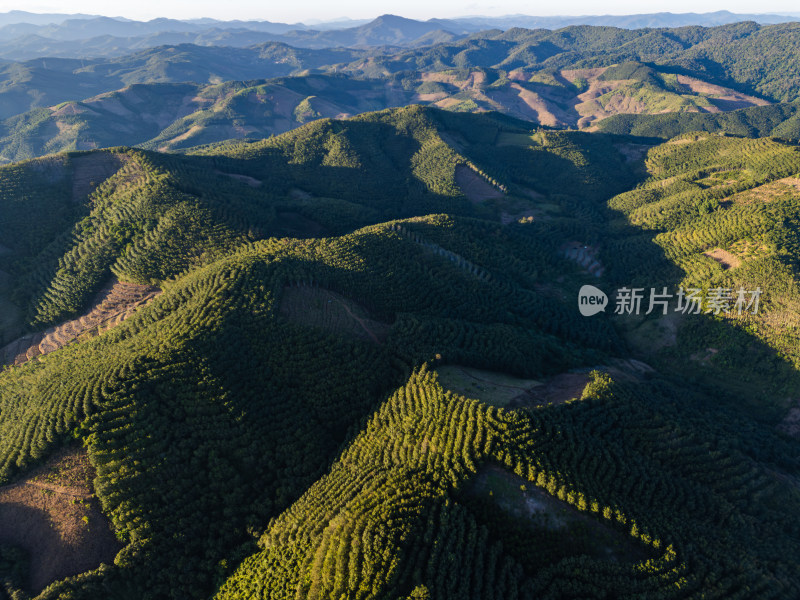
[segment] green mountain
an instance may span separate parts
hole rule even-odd
[[[0,377],[0,589],[11,598],[483,598],[791,598],[800,592],[800,530],[797,523],[800,444],[786,416],[800,389],[797,331],[800,149],[789,142],[694,133],[659,144],[631,136],[543,129],[498,113],[468,115],[412,105],[341,120],[321,119],[269,139],[211,144],[179,155],[127,148],[60,154],[0,167],[0,302],[4,303],[5,370]],[[45,577],[43,546],[15,533],[22,512],[4,512],[3,495],[34,488],[29,505],[51,507],[68,484],[51,457],[62,447],[85,455],[97,512],[76,513],[74,531],[111,531],[117,545],[104,562]],[[761,312],[739,316],[715,313],[581,316],[575,298],[586,283],[605,289],[640,287],[763,288]],[[112,299],[122,285],[141,293],[116,308]],[[72,507],[93,506],[91,496],[70,496]],[[50,480],[28,476],[39,464]]]
[[[301,74],[306,69],[343,73],[356,77],[384,78],[393,75],[403,78],[429,72],[471,69],[492,69],[506,73],[517,72],[516,80],[545,82],[563,69],[595,68],[641,61],[661,74],[690,77],[774,102],[789,102],[797,99],[798,66],[797,62],[798,26],[792,23],[760,26],[754,23],[740,23],[715,27],[686,27],[671,29],[619,29],[611,27],[574,26],[554,31],[517,29],[478,32],[462,40],[437,44],[433,38],[424,47],[409,49],[378,47],[357,50],[338,48],[303,49],[282,43],[249,43],[248,47],[220,47],[183,43],[182,39],[114,58],[38,58],[4,65],[0,73],[0,117],[8,117],[36,108],[85,98],[136,83],[164,83],[242,81]],[[654,79],[640,72],[639,82],[654,84]],[[46,50],[36,56],[47,56]]]
[[[363,51],[340,49],[318,50],[302,50],[279,44],[269,44],[247,49],[220,47],[205,47],[187,44],[152,48],[118,58],[104,59],[74,59],[40,58],[4,65],[0,71],[0,117],[5,118],[23,113],[34,108],[42,108],[68,101],[76,101],[138,83],[217,83],[234,80],[251,80],[283,76],[342,62],[349,62],[364,55]]]
[[[496,111],[548,127],[589,129],[667,139],[692,130],[721,131],[741,135],[769,135],[792,139],[796,128],[792,117],[800,79],[796,50],[800,34],[795,23],[768,25],[739,23],[713,27],[622,29],[598,26],[574,26],[554,31],[517,29],[476,32],[462,39],[443,41],[431,37],[414,48],[362,44],[363,48],[297,48],[278,41],[236,48],[186,44],[156,47],[114,58],[72,59],[42,58],[3,65],[0,72],[0,156],[8,162],[55,152],[124,145],[166,151],[238,138],[256,139],[284,132],[316,118],[342,118],[363,112],[417,103],[459,112]],[[357,27],[358,35],[407,36],[412,28],[424,38],[448,23],[395,21],[388,17]],[[337,39],[334,31],[315,32]]]
[[[606,68],[561,71],[528,77],[519,71],[507,72],[488,69],[460,69],[363,80],[342,75],[310,75],[257,82],[230,82],[218,84],[136,84],[82,101],[41,108],[6,119],[0,132],[0,156],[9,162],[65,150],[79,150],[126,145],[163,151],[180,149],[237,138],[261,138],[282,133],[314,119],[346,117],[363,112],[416,103],[434,106],[457,112],[496,111],[552,127],[591,127],[610,116],[658,113],[694,113],[715,115],[734,106],[763,106],[765,101],[693,78],[661,72],[634,62]]]
[[[634,61],[670,68],[676,73],[695,77],[774,101],[788,102],[798,98],[797,58],[800,24],[792,23],[760,26],[752,21],[708,28],[698,27],[684,27],[673,29],[644,29],[627,30],[609,27],[574,26],[554,31],[516,28],[474,35],[464,40],[372,58],[363,67],[365,73],[393,73],[405,70],[441,70],[451,68],[488,67],[512,71],[518,69],[535,71],[602,67]]]
[[[0,36],[0,57],[11,60],[26,60],[43,56],[67,58],[109,57],[168,44],[194,44],[202,46],[228,46],[240,48],[270,42],[278,42],[304,48],[418,47],[461,40],[471,35],[523,27],[534,30],[559,30],[574,26],[590,26],[630,29],[675,29],[687,27],[712,27],[747,22],[763,24],[780,24],[797,21],[797,16],[769,14],[736,14],[726,11],[708,13],[612,15],[540,17],[521,15],[418,20],[387,14],[370,21],[342,20],[312,25],[276,23],[265,21],[221,21],[213,19],[182,20],[158,18],[146,22],[88,15],[36,15],[14,11],[0,17]]]
[[[795,140],[800,139],[800,123],[798,119],[799,104],[795,102],[740,109],[724,113],[712,114],[689,113],[652,115],[617,114],[598,124],[599,130],[611,133],[668,139],[686,133],[697,132],[725,133],[747,137],[764,137],[771,136]]]

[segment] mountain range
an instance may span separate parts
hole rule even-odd
[[[182,20],[161,18],[145,22],[86,15],[42,15],[35,18],[19,12],[0,15],[0,59],[23,60],[38,57],[84,58],[117,56],[137,50],[168,44],[219,45],[241,47],[269,42],[281,42],[297,47],[309,48],[394,46],[415,47],[461,39],[482,31],[511,29],[518,27],[555,30],[577,25],[591,25],[632,29],[698,26],[711,27],[745,21],[771,24],[795,21],[796,17],[786,15],[740,14],[721,11],[702,14],[681,14],[663,13],[623,16],[535,17],[520,15],[505,17],[474,17],[420,21],[387,14],[370,21],[343,27],[337,22],[310,27],[300,24],[287,24],[264,21],[220,21],[212,19]]]
[[[620,127],[601,123],[611,116],[656,115],[673,134],[685,131],[693,121],[689,114],[715,114],[754,108],[743,122],[738,116],[701,127],[715,130],[752,131],[796,139],[792,105],[800,96],[800,64],[796,50],[800,47],[800,29],[794,23],[760,26],[751,22],[708,28],[694,28],[629,30],[604,27],[572,27],[555,31],[518,29],[473,35],[466,39],[412,49],[305,49],[274,42],[245,48],[186,45],[159,47],[112,59],[38,59],[5,65],[0,71],[0,156],[8,162],[62,150],[128,145],[171,151],[233,138],[257,138],[282,133],[313,119],[336,118],[414,103],[467,112],[496,111],[553,128]]]
[[[109,597],[234,599],[272,596],[421,598],[566,597],[696,598],[707,593],[784,598],[800,591],[798,443],[791,415],[800,387],[797,331],[800,153],[794,143],[693,133],[662,141],[597,133],[546,130],[496,113],[467,115],[413,105],[339,120],[318,120],[269,139],[223,143],[177,155],[130,148],[64,153],[0,167],[3,362],[0,383],[0,570],[5,594],[42,600]],[[760,312],[617,314],[580,316],[577,299],[582,286],[650,288],[761,288]]]
[[[7,13],[5,51],[31,57],[0,64],[0,600],[709,600],[796,600],[800,589],[800,23],[738,22],[712,26],[626,28],[648,16],[615,17],[617,25],[570,25],[553,30],[516,16],[514,27],[467,19],[420,21],[385,16],[375,21],[298,25],[163,19],[146,23],[84,15],[44,15],[23,28]],[[109,36],[69,39],[108,26]],[[194,43],[148,45],[173,38]]]

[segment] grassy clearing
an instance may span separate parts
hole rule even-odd
[[[469,398],[475,398],[492,405],[501,407],[509,405],[511,401],[535,387],[542,385],[540,381],[528,379],[521,379],[501,373],[453,365],[438,367],[437,372],[442,387],[451,391]]]
[[[509,550],[518,557],[528,569],[534,570],[570,556],[587,555],[616,562],[637,562],[649,558],[648,548],[612,525],[613,517],[605,523],[601,513],[588,510],[584,512],[557,498],[523,478],[494,463],[481,468],[465,490],[466,504],[489,520],[489,528],[503,535],[509,546]],[[533,542],[537,551],[533,551]]]
[[[498,135],[497,144],[499,146],[510,146],[527,147],[540,145],[536,134],[532,135],[521,133],[502,132]]]
[[[280,305],[280,314],[289,320],[315,327],[378,343],[385,341],[390,328],[388,324],[372,319],[366,309],[353,301],[326,289],[306,286],[284,288]]]

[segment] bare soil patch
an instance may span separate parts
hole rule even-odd
[[[437,102],[447,97],[447,92],[436,92],[430,93],[417,94],[411,99],[415,101],[426,102],[430,102],[432,103]]]
[[[462,101],[452,97],[448,97],[434,103],[437,107],[445,109],[453,106],[458,104]]]
[[[197,125],[194,125],[185,132],[174,137],[158,148],[159,151],[167,151],[173,146],[188,139],[200,131],[201,127]]]
[[[461,164],[456,167],[455,172],[455,181],[466,197],[472,202],[478,203],[486,200],[504,198],[503,192],[493,186],[471,168],[466,165]]]
[[[83,114],[88,112],[95,113],[97,112],[81,104],[74,102],[69,102],[60,108],[50,107],[53,116],[57,117],[62,116],[69,116]]]
[[[648,151],[652,146],[642,144],[624,143],[614,144],[614,146],[625,158],[627,162],[637,162],[643,160],[646,156]]]
[[[115,92],[110,92],[96,96],[85,101],[87,104],[91,104],[94,107],[109,112],[118,116],[129,117],[133,116],[133,112],[122,104],[118,94]]]
[[[458,152],[462,153],[466,152],[469,144],[460,132],[446,131],[439,134],[439,135],[443,141]]]
[[[96,568],[102,563],[111,563],[122,546],[111,531],[108,522],[94,497],[92,484],[95,474],[84,450],[75,447],[61,450],[44,465],[34,471],[25,480],[0,488],[0,542],[23,548],[30,556],[29,590],[36,594],[52,582]]]
[[[724,110],[731,110],[734,108],[742,108],[750,106],[763,106],[771,104],[768,101],[735,91],[735,90],[683,75],[677,75],[677,82],[681,85],[686,87],[695,94],[711,96],[711,103],[716,103],[722,101],[723,105],[718,107]],[[725,103],[729,103],[730,108],[725,107]]]
[[[508,94],[504,101],[515,114],[527,119],[532,119],[543,125],[557,127],[571,124],[575,121],[556,104],[548,100],[544,95],[531,90],[518,83],[513,83],[509,86],[512,91],[516,92],[516,99]]]
[[[545,489],[497,464],[490,463],[482,466],[465,488],[466,497],[489,502],[506,515],[514,519],[514,526],[521,528],[537,538],[540,543],[555,555],[549,560],[556,560],[571,555],[591,555],[615,561],[638,561],[657,555],[658,551],[646,546],[625,532],[612,526],[613,514],[608,514],[612,519],[604,518],[600,505],[587,506],[585,511],[578,510],[575,506],[551,494]],[[535,559],[542,567],[549,559],[545,557]]]
[[[63,121],[57,120],[56,119],[55,124],[58,131],[59,135],[66,135],[71,131],[77,129],[79,125],[75,123],[71,123]]]
[[[538,405],[561,404],[575,398],[580,398],[584,389],[591,379],[588,373],[563,373],[553,377],[540,386],[532,388],[514,399],[509,405],[510,407]]]
[[[718,354],[719,350],[717,348],[709,347],[703,351],[697,352],[691,355],[690,359],[703,365],[708,366],[715,356]]]
[[[300,284],[283,288],[278,314],[287,319],[301,324],[334,332],[380,344],[384,342],[390,331],[391,325],[372,318],[367,309],[354,301],[327,289]]]
[[[616,114],[638,114],[647,112],[647,106],[644,102],[629,95],[624,90],[612,95],[604,100],[605,104],[601,103],[599,98],[617,89],[625,87],[628,81],[602,82],[595,80],[590,82],[589,89],[577,97],[579,102],[574,109],[582,116],[577,122],[578,128],[585,128],[600,120]]]
[[[125,161],[120,155],[104,152],[72,158],[71,165],[73,170],[72,189],[72,197],[74,202],[80,202],[95,190],[98,185],[110,177],[122,167]]]
[[[735,268],[741,266],[741,260],[731,253],[717,247],[716,249],[702,253],[707,257],[711,258],[720,264],[725,269]]]
[[[730,202],[740,204],[749,204],[755,202],[762,202],[766,203],[788,195],[797,195],[800,191],[800,178],[796,177],[787,177],[737,193],[727,198],[724,202]]]
[[[28,334],[20,338],[0,349],[0,365],[20,365],[37,356],[50,353],[78,340],[93,337],[119,324],[132,315],[138,308],[151,300],[160,293],[160,289],[150,286],[120,282],[115,280],[97,294],[90,310],[83,315],[42,332]]]
[[[667,145],[684,145],[689,144],[703,140],[708,139],[708,136],[700,134],[701,135],[691,135],[679,137],[680,138],[670,140],[665,143]]]
[[[609,67],[597,67],[595,68],[563,70],[561,72],[561,76],[570,83],[580,78],[588,80],[595,80],[606,71]]]
[[[625,330],[625,336],[632,348],[643,355],[651,355],[664,348],[676,346],[678,329],[685,320],[685,315],[679,312],[668,312],[665,316],[661,311],[660,307],[655,306],[653,315],[648,318],[637,318],[633,315],[627,315],[619,319]],[[643,304],[643,310],[648,308]]]

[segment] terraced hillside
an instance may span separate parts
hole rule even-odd
[[[117,325],[0,372],[0,485],[19,485],[58,451],[80,443],[94,472],[91,488],[107,526],[121,547],[112,561],[102,554],[80,575],[55,574],[40,593],[29,580],[44,551],[0,538],[0,589],[11,598],[309,598],[789,598],[800,594],[799,440],[785,431],[792,400],[800,397],[793,328],[784,326],[795,314],[795,178],[800,167],[797,145],[695,133],[664,143],[598,133],[545,130],[501,114],[463,114],[414,106],[338,120],[322,119],[269,139],[211,144],[180,155],[126,148],[61,154],[0,167],[0,267],[7,275],[3,295],[18,311],[3,332],[69,331],[98,310],[97,296],[114,278],[147,300]],[[582,317],[576,303],[579,288],[589,283],[609,291],[624,286],[727,285],[729,279],[764,288],[763,314],[739,320],[704,313],[667,318],[605,314]],[[471,373],[489,381],[458,389],[446,373]],[[714,258],[716,249],[739,257],[740,265],[726,269]]]
[[[679,136],[649,151],[646,163],[650,176],[642,185],[611,200],[609,206],[622,213],[627,224],[653,232],[653,240],[663,251],[665,257],[680,269],[677,279],[684,288],[728,290],[726,302],[731,309],[735,307],[739,290],[761,290],[758,314],[752,315],[752,309],[725,319],[707,322],[701,330],[693,329],[690,336],[679,333],[669,352],[669,362],[675,364],[677,355],[707,354],[712,349],[712,361],[738,380],[742,372],[761,370],[777,383],[785,370],[779,363],[784,361],[796,369],[800,362],[797,321],[800,242],[798,235],[800,153],[796,145],[767,139],[750,139],[698,133]],[[776,350],[782,361],[754,365],[753,361],[766,360],[753,349],[750,354],[741,351],[745,332],[753,335]],[[645,242],[633,235],[628,241],[620,241],[634,254]],[[640,279],[651,273],[654,265],[643,262],[637,269]],[[654,323],[641,323],[636,328],[655,327]],[[732,327],[721,326],[722,322],[733,323]],[[786,405],[794,402],[787,396]]]

